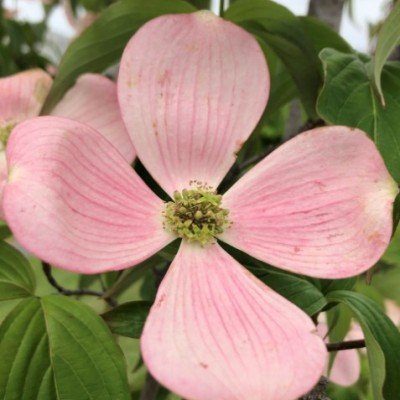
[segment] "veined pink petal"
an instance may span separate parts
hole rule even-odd
[[[203,248],[183,242],[179,251],[159,289],[155,302],[147,319],[141,341],[141,348],[145,363],[154,377],[167,387],[181,396],[193,400],[292,400],[310,390],[322,374],[328,355],[322,340],[316,335],[313,323],[302,311],[260,282],[239,264],[217,244]]]
[[[4,214],[3,210],[2,205],[3,192],[7,177],[7,164],[6,160],[5,151],[1,149],[1,143],[0,146],[0,220],[4,220]]]
[[[205,10],[191,14],[171,15],[159,17],[144,25],[129,42],[122,58],[118,83],[118,94],[124,120],[140,159],[151,174],[169,194],[188,187],[191,180],[198,180],[216,188],[234,161],[237,153],[256,125],[266,105],[269,92],[269,74],[263,53],[255,39],[243,29]]]
[[[361,370],[360,359],[358,352],[356,349],[346,350],[337,352],[333,365],[329,373],[325,371],[330,381],[342,386],[350,386],[356,383],[359,379]],[[352,327],[348,334],[344,340],[357,340],[363,338],[362,332],[359,326],[353,323]],[[317,326],[317,332],[321,338],[325,338],[328,332],[328,325],[324,322],[319,322]]]
[[[296,137],[279,148],[256,166],[234,185],[223,197],[223,206],[229,209],[232,225],[220,238],[226,242],[263,261],[293,272],[323,278],[340,278],[358,274],[370,268],[380,257],[389,243],[392,230],[392,205],[398,190],[374,144],[363,132],[345,127],[336,126],[311,130]]]
[[[142,261],[169,243],[171,237],[162,228],[162,215],[163,203],[140,179],[114,147],[98,133],[88,126],[71,120],[58,117],[39,117],[19,124],[12,133],[7,148],[7,159],[9,167],[9,176],[4,192],[3,205],[7,221],[19,243],[28,250],[40,258],[59,267],[82,273],[94,273],[125,268]]]
[[[360,376],[361,367],[360,362],[360,358],[357,350],[353,349],[351,350],[347,350],[339,351],[335,358],[334,363],[331,370],[329,374],[329,380],[339,385],[347,387],[352,385],[356,383]]]
[[[97,74],[84,74],[79,78],[75,84],[53,110],[51,114],[57,116],[66,117],[86,124],[94,128],[101,133],[115,146],[129,163],[133,161],[135,154],[132,142],[124,125],[120,112],[117,96],[117,89],[116,84],[104,76]]]
[[[10,124],[15,124],[31,117],[38,115],[52,84],[52,79],[46,72],[39,69],[33,69],[0,79],[0,128]]]

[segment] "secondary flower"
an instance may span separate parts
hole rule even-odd
[[[359,378],[361,370],[359,351],[355,349],[350,349],[337,352],[332,367],[328,370],[328,365],[325,373],[329,380],[341,386],[347,387],[356,383]],[[364,338],[362,330],[360,326],[352,321],[351,328],[344,339],[345,340],[358,340]],[[324,322],[319,322],[317,328],[318,334],[327,341],[328,325]]]
[[[353,349],[338,352],[335,358],[330,371],[325,372],[329,379],[329,380],[338,385],[346,387],[355,384],[359,379],[361,371],[361,366],[359,352],[365,352],[365,348],[360,350]],[[385,300],[385,306],[387,315],[398,328],[400,324],[400,308],[393,300]],[[350,329],[344,340],[356,340],[363,339],[364,335],[360,326],[352,320]],[[318,323],[317,330],[321,338],[326,338],[328,331],[328,326],[323,320]]]
[[[90,127],[63,118],[40,117],[19,125],[11,136],[6,152],[10,168],[4,196],[6,218],[19,242],[37,256],[58,267],[83,273],[95,273],[126,268],[141,262],[178,237],[182,238],[179,250],[160,286],[141,339],[142,356],[151,373],[164,385],[185,398],[196,400],[293,400],[311,389],[323,372],[327,358],[326,349],[310,318],[299,309],[256,279],[220,246],[219,239],[261,260],[293,272],[324,278],[338,278],[358,274],[370,268],[380,257],[390,240],[392,224],[392,205],[397,189],[372,141],[362,132],[344,127],[327,127],[306,132],[285,144],[252,169],[221,197],[215,190],[234,161],[237,152],[255,127],[266,105],[269,91],[269,77],[264,55],[254,38],[244,30],[207,12],[163,16],[144,25],[129,42],[121,62],[118,90],[123,117],[139,157],[147,169],[172,199],[166,204],[152,192],[112,146]]]
[[[95,128],[116,146],[128,162],[132,162],[135,154],[134,150],[121,118],[118,104],[116,87],[115,83],[100,75],[92,74],[86,74],[81,76],[76,83],[52,111],[52,115],[67,117],[90,125]],[[33,69],[0,79],[0,218],[3,218],[1,206],[2,189],[5,184],[7,175],[7,164],[5,156],[5,148],[12,129],[19,123],[31,117],[38,116],[52,84],[52,79],[47,73],[39,69]]]

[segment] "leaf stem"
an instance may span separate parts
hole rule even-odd
[[[360,339],[362,340],[356,340],[339,342],[335,343],[330,343],[326,345],[328,352],[340,351],[343,350],[358,349],[366,347],[366,344],[364,339]]]
[[[42,261],[42,268],[45,275],[50,285],[54,287],[58,292],[66,296],[77,296],[86,295],[99,297],[104,299],[111,307],[115,307],[117,304],[116,300],[109,297],[105,298],[104,296],[104,292],[100,292],[91,290],[84,289],[74,290],[67,289],[61,286],[56,280],[52,274],[51,268],[50,264]]]

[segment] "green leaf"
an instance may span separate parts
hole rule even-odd
[[[188,0],[189,3],[194,5],[196,8],[201,9],[210,9],[211,7],[212,0]]]
[[[383,261],[388,264],[398,267],[400,272],[400,229],[397,229],[392,238],[390,245],[389,245],[381,259]]]
[[[357,281],[357,277],[350,277],[352,278],[339,279],[333,280],[319,279],[320,288],[321,292],[325,295],[329,293],[330,292],[338,290],[350,290],[353,288]]]
[[[356,292],[367,297],[375,303],[382,311],[385,310],[385,306],[384,301],[385,300],[380,292],[376,287],[371,284],[367,284],[362,280],[360,280],[355,287],[354,290]]]
[[[94,274],[90,275],[81,275],[79,276],[78,287],[80,289],[87,289],[91,287],[93,285],[100,281],[101,277],[101,275],[99,274]]]
[[[397,3],[385,21],[380,29],[378,36],[374,59],[373,72],[375,86],[383,105],[385,104],[385,99],[381,84],[381,74],[385,63],[394,49],[400,42],[400,2]]]
[[[58,73],[42,111],[46,115],[62,97],[80,75],[86,72],[101,72],[118,61],[122,54],[124,47],[135,32],[147,21],[163,14],[176,13],[189,13],[197,10],[196,8],[182,0],[121,0],[104,10],[93,24],[88,28],[70,45],[61,61]]]
[[[342,303],[349,307],[355,317],[362,327],[366,342],[371,378],[375,400],[396,400],[400,391],[400,380],[397,378],[400,370],[400,333],[393,323],[373,301],[366,297],[358,293],[347,291],[336,291],[328,294],[328,301]]]
[[[156,266],[164,262],[164,259],[160,257],[159,252],[141,263],[131,268],[124,270],[121,274],[115,281],[107,290],[103,296],[103,298],[108,298],[117,296],[121,295],[124,291],[128,289],[132,283],[136,281],[144,275],[148,269]]]
[[[393,206],[393,234],[394,234],[400,221],[400,192],[396,197]]]
[[[372,285],[380,294],[386,298],[391,299],[399,303],[400,303],[400,284],[399,286],[400,278],[400,270],[399,265],[391,268],[386,269],[383,271],[379,271],[379,273],[375,274],[372,281]],[[397,259],[399,256],[397,254]]]
[[[27,259],[15,248],[3,241],[0,241],[0,301],[28,297],[33,295],[35,288],[35,279],[33,271]]]
[[[147,301],[131,301],[123,304],[101,315],[113,333],[123,336],[139,339],[141,335],[145,322],[150,310],[152,303]]]
[[[324,296],[319,289],[304,277],[279,270],[250,256],[246,253],[226,244],[221,241],[221,246],[233,257],[264,283],[275,291],[295,304],[311,316],[322,310],[326,306],[327,302]]]
[[[382,75],[382,86],[386,101],[386,108],[382,107],[376,98],[369,78],[370,74],[371,64],[369,60],[353,54],[346,54],[330,49],[325,49],[319,55],[323,62],[325,74],[325,83],[318,99],[317,109],[321,117],[330,124],[343,125],[360,128],[369,134],[373,138],[385,161],[387,168],[397,182],[400,182],[400,132],[398,128],[400,124],[400,103],[397,98],[400,91],[400,63],[389,63],[384,67]]]
[[[48,399],[60,400],[81,399],[112,400],[129,400],[130,398],[123,355],[106,325],[89,307],[77,301],[65,297],[53,295],[41,299],[33,298],[25,299],[9,314],[0,327],[0,398],[6,400],[25,400]]]
[[[323,294],[310,282],[300,277],[275,270],[260,262],[257,266],[247,266],[248,269],[258,278],[268,286],[295,304],[309,315],[311,316],[322,310],[322,309],[327,303],[327,302]]]
[[[336,304],[329,308],[326,312],[327,321],[329,330],[328,331],[329,342],[331,343],[340,342],[344,340],[351,327],[352,316],[350,310],[345,305],[341,304]],[[330,371],[339,352],[331,352],[329,355],[328,371]]]
[[[270,46],[268,46],[262,38],[256,37],[268,61],[268,65],[270,76],[270,90],[269,97],[266,109],[258,125],[258,127],[268,124],[268,120],[271,115],[277,112],[285,105],[295,97],[298,97],[298,92],[293,80],[285,66],[275,53]]]
[[[7,225],[0,221],[0,240],[2,240],[10,237],[11,235],[12,237],[12,233],[11,231]]]
[[[270,46],[285,65],[297,86],[303,105],[310,117],[317,118],[315,106],[319,89],[322,82],[319,67],[319,61],[311,41],[306,33],[300,20],[286,8],[269,0],[237,0],[228,9],[225,14],[225,18],[241,25],[252,33],[261,38]]]
[[[345,53],[350,53],[354,51],[349,44],[335,31],[331,28],[325,23],[316,18],[309,16],[299,16],[298,18],[303,26],[304,29],[308,36],[311,40],[317,55],[322,50],[327,47],[332,48]]]
[[[349,331],[351,327],[351,323],[352,317],[350,310],[345,305],[341,304],[335,304],[337,305],[330,309],[326,312],[328,327],[329,325],[329,342],[333,343],[343,341],[345,337]]]
[[[286,73],[288,72],[282,70],[281,72],[276,74],[274,77],[275,82],[271,80],[270,97],[267,105],[266,110],[262,118],[258,124],[261,124],[269,119],[271,115],[277,112],[284,106],[299,95],[296,87],[293,82],[292,78]],[[265,122],[263,125],[266,126]]]

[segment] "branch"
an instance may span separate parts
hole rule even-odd
[[[357,349],[366,347],[366,344],[364,339],[360,339],[362,340],[343,341],[345,342],[330,343],[326,345],[328,352],[340,351],[342,350]]]
[[[91,290],[84,289],[74,290],[70,290],[63,287],[58,283],[52,274],[51,268],[50,264],[46,263],[47,262],[42,262],[43,271],[50,285],[54,287],[58,292],[66,296],[77,296],[86,295],[99,297],[104,299],[111,307],[116,307],[117,303],[115,299],[109,298],[103,298],[105,292],[99,292]]]

